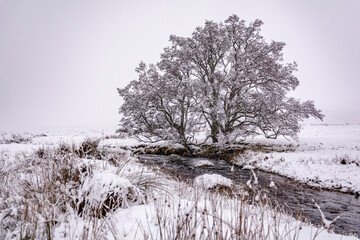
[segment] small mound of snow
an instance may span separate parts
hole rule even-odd
[[[117,175],[111,172],[95,172],[91,178],[87,178],[84,183],[81,190],[82,194],[81,195],[85,197],[84,204],[88,205],[90,208],[94,206],[102,211],[104,216],[107,211],[114,210],[118,207],[126,208],[137,202],[141,203],[144,198],[143,197],[140,190],[136,187],[126,178]]]
[[[277,189],[277,188],[274,182],[272,180],[269,185],[270,188]]]
[[[227,187],[231,188],[232,184],[232,181],[229,179],[217,174],[205,174],[200,176],[199,176],[194,179],[194,183],[196,186],[203,187],[206,189],[213,189],[219,187]]]
[[[196,167],[203,167],[210,166],[214,166],[214,164],[208,160],[200,160],[193,165]]]
[[[109,192],[116,192],[122,189],[122,191],[127,191],[128,188],[134,187],[129,180],[123,177],[121,177],[113,173],[109,172],[96,172],[92,178],[88,178],[84,183],[84,184],[81,191],[86,192],[90,195],[87,197],[100,200],[102,199],[103,200]]]
[[[242,169],[245,170],[251,170],[255,169],[255,167],[251,165],[245,165],[245,167],[244,165]]]

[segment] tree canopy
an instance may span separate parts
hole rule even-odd
[[[196,28],[190,37],[170,36],[170,46],[165,48],[158,63],[147,66],[143,61],[136,70],[138,74],[138,79],[131,81],[124,89],[118,89],[120,95],[124,101],[119,111],[122,116],[119,131],[125,135],[135,137],[143,141],[173,140],[182,144],[188,149],[196,133],[203,132],[215,143],[220,141],[231,142],[253,135],[262,134],[268,138],[276,138],[280,136],[287,136],[295,138],[300,130],[300,122],[304,119],[311,117],[322,119],[323,115],[320,110],[316,109],[312,101],[305,102],[286,96],[289,91],[294,90],[300,83],[293,73],[298,70],[296,63],[284,63],[282,53],[285,43],[273,41],[269,43],[260,35],[262,20],[256,20],[248,25],[237,16],[232,14],[225,22],[218,23],[211,21],[206,21],[204,26]]]

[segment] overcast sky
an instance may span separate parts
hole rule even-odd
[[[116,88],[125,86],[131,80],[136,78],[135,68],[141,60],[151,64],[158,61],[163,48],[169,45],[168,41],[170,34],[189,36],[196,26],[203,25],[205,20],[224,21],[229,15],[234,14],[249,22],[258,18],[264,22],[262,33],[268,41],[274,40],[286,42],[284,57],[287,62],[297,61],[299,70],[296,74],[301,82],[293,95],[304,100],[313,99],[319,108],[339,114],[343,111],[350,111],[360,113],[360,27],[360,0],[336,1],[299,1],[243,1],[239,0],[203,1],[154,1],[150,0],[136,1],[94,1],[52,0],[34,1],[0,0],[0,129],[13,128],[82,125],[116,125],[119,120],[118,109],[121,103]]]

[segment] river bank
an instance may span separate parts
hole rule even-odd
[[[271,140],[258,137],[238,144],[226,145],[214,145],[208,144],[193,146],[194,152],[194,157],[203,157],[211,159],[221,159],[229,161],[239,166],[249,165],[267,172],[275,173],[317,189],[324,189],[352,194],[358,197],[360,193],[360,124],[329,124],[317,125],[307,124],[299,135],[299,140],[289,140],[283,139]],[[130,150],[136,154],[154,154],[165,155],[176,154],[182,156],[187,156],[186,150],[179,144],[170,144],[165,142],[161,144],[135,145],[135,144],[124,146],[125,149]]]
[[[100,139],[98,149],[100,154],[110,151],[111,154],[104,155],[102,160],[80,158],[76,157],[77,151],[74,152],[75,156],[74,161],[81,161],[78,163],[88,166],[95,164],[94,168],[93,178],[89,179],[85,176],[82,185],[92,179],[96,180],[99,176],[103,176],[103,171],[108,171],[111,176],[118,173],[119,168],[116,166],[118,158],[122,154],[129,154],[122,149],[140,145],[135,141],[127,139],[119,139],[111,130],[107,131],[74,130],[73,129],[66,131],[62,130],[58,131],[51,131],[31,132],[27,134],[19,132],[15,133],[7,133],[2,137],[4,143],[0,144],[0,148],[4,165],[3,171],[6,176],[19,180],[20,187],[22,181],[27,179],[19,178],[19,174],[24,177],[27,173],[30,179],[35,179],[32,175],[36,176],[37,172],[28,171],[27,164],[34,164],[36,170],[42,170],[35,165],[39,161],[44,163],[44,166],[48,166],[49,160],[55,160],[52,158],[41,160],[33,155],[35,151],[38,157],[43,155],[42,151],[47,149],[58,148],[62,149],[61,152],[65,149],[62,147],[67,145],[71,148],[77,148],[82,145],[83,141],[89,138],[95,139]],[[272,152],[282,153],[293,152],[292,148],[298,148],[299,146],[287,143],[274,145],[273,144],[254,142],[250,141],[235,150],[229,149],[225,151],[212,151],[217,149],[209,145],[202,150],[197,151],[203,154],[207,153],[211,157],[215,167],[219,164],[226,168],[223,171],[230,175],[233,164],[229,163],[231,157],[237,156],[239,153],[246,154],[250,151],[266,154]],[[162,205],[158,206],[153,202],[146,205],[135,206],[119,210],[110,215],[109,218],[114,219],[117,224],[119,232],[126,229],[125,235],[119,234],[120,238],[129,239],[134,239],[134,234],[140,236],[138,231],[132,231],[131,225],[138,226],[139,221],[147,225],[148,217],[146,214],[139,215],[137,209],[151,209],[151,215],[149,211],[150,216],[159,216],[155,214],[164,210],[169,211],[173,211],[173,207],[165,209]],[[330,215],[325,215],[331,218],[343,211],[355,214],[360,214],[357,210],[353,210],[353,200],[356,204],[357,199],[350,195],[346,194],[349,198],[349,202],[340,200],[335,202],[329,201],[328,193],[318,198],[323,200],[315,200],[322,208],[327,209],[326,204],[330,202]],[[301,222],[296,222],[300,236],[299,239],[312,239],[317,231],[322,231],[317,239],[356,239],[333,234],[329,234],[321,228],[317,228],[312,226],[307,227]],[[83,219],[75,215],[65,215],[71,217],[71,219],[66,218],[66,221],[62,221],[60,225],[55,225],[55,232],[60,231],[68,234],[66,228],[73,226],[74,234],[81,231],[78,226],[81,228],[86,225]],[[159,198],[164,198],[164,202],[170,199],[178,200],[174,197],[176,193],[172,192],[179,188],[180,183],[176,182],[168,186],[167,179],[164,183],[162,178],[157,176],[153,179],[162,186],[167,186],[167,192],[172,193],[169,195],[157,195],[156,199],[156,203],[160,203]],[[210,173],[216,171],[210,167],[204,168],[197,168],[192,165],[193,162],[188,162],[181,156],[178,162],[181,166],[187,165],[197,171],[210,171]],[[281,187],[282,183],[290,184],[295,191],[301,188],[293,185],[294,181],[282,180],[277,181],[277,175],[273,175],[273,180],[279,189],[287,190],[290,187]],[[259,184],[269,185],[269,178],[266,174],[265,177],[261,177],[262,173],[258,169],[254,169],[259,179]],[[241,167],[235,167],[235,175],[249,180],[250,174],[250,170],[241,173]],[[300,197],[298,203],[311,200],[304,190],[287,196],[293,196],[297,193]],[[315,212],[316,216],[319,217],[319,213],[312,202],[306,202],[309,206],[309,211]],[[135,172],[136,179],[148,167],[137,166],[137,172]],[[11,219],[19,215],[7,215],[9,208],[5,206],[2,217],[6,217]],[[194,202],[198,202],[197,196],[198,190],[196,189],[192,191],[195,195],[190,200]],[[123,163],[130,167],[137,162],[133,157],[131,165],[125,158]],[[14,188],[13,185],[4,185],[4,189],[10,192]],[[14,205],[18,204],[14,195],[10,198],[5,196],[4,200],[14,199]],[[338,232],[342,234],[350,233],[355,231],[344,230],[340,229]],[[150,229],[157,229],[156,221],[151,218],[151,223],[156,224]],[[165,163],[160,163],[159,168],[173,165]],[[228,199],[225,197],[221,197],[221,203],[227,203]],[[228,161],[221,160],[222,156],[230,156]],[[132,170],[130,171],[122,169],[121,173],[129,173],[133,174]],[[336,203],[343,202],[348,208],[344,208]],[[326,192],[309,189],[317,193],[322,194]],[[186,218],[188,212],[186,208],[183,216]],[[125,229],[121,223],[129,223]],[[170,155],[173,154],[168,148],[166,153]],[[20,222],[16,219],[6,223]],[[23,170],[19,170],[18,166],[24,166]],[[3,183],[7,182],[13,184],[13,181],[2,181]],[[189,195],[185,194],[180,197],[185,198]],[[349,215],[345,215],[340,218],[348,218]],[[148,168],[155,173],[156,169]],[[271,230],[275,226],[269,225],[272,228],[266,228]],[[178,145],[171,145],[177,149]],[[158,157],[165,157],[167,156],[155,155]],[[175,169],[176,174],[181,172]],[[188,186],[180,189],[188,189]],[[213,196],[207,198],[213,200]],[[60,236],[54,239],[62,239]],[[334,195],[339,194],[343,194],[335,192]],[[196,157],[196,162],[200,159]],[[292,223],[294,219],[288,221]],[[84,233],[89,230],[84,229]],[[249,208],[253,209],[251,204]],[[141,177],[140,183],[143,182]],[[64,167],[67,165],[59,165]],[[54,173],[60,172],[56,170]],[[297,202],[293,202],[296,206]],[[154,205],[154,209],[150,207]],[[130,220],[128,216],[132,216]],[[77,222],[81,224],[73,224]],[[162,151],[167,149],[162,148]],[[44,184],[48,183],[45,180]],[[232,215],[236,218],[237,215]],[[65,156],[72,156],[71,154]],[[21,213],[19,209],[18,213]],[[62,218],[62,214],[59,219]],[[350,222],[352,221],[350,216]]]
[[[309,221],[312,223],[321,225],[321,216],[313,202],[319,203],[325,215],[329,219],[333,219],[340,215],[342,216],[334,223],[334,229],[336,233],[345,234],[349,234],[353,233],[360,235],[359,227],[360,221],[358,217],[360,214],[360,199],[348,194],[335,191],[329,191],[318,189],[310,188],[304,184],[288,179],[279,175],[270,173],[256,169],[252,172],[248,166],[244,168],[236,166],[225,160],[199,158],[181,157],[175,160],[174,156],[154,155],[142,154],[144,155],[138,155],[139,161],[147,166],[155,167],[168,174],[184,181],[191,181],[198,176],[206,174],[219,174],[231,180],[237,185],[251,194],[252,190],[249,182],[254,182],[254,174],[256,175],[257,187],[271,196],[293,216],[302,216],[304,220]],[[206,161],[211,164],[201,165],[197,163]],[[274,187],[270,187],[271,182],[274,182]]]

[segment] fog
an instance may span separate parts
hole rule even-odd
[[[171,34],[190,36],[195,27],[203,25],[206,20],[224,21],[230,14],[237,14],[240,18],[250,22],[258,18],[264,22],[262,33],[268,41],[274,40],[285,42],[284,59],[288,62],[297,61],[299,70],[296,74],[300,81],[300,85],[292,95],[303,100],[313,99],[317,107],[324,110],[325,114],[332,117],[360,119],[360,98],[358,94],[360,87],[360,2],[356,0],[342,1],[226,1],[80,1],[34,1],[0,0],[0,129],[35,127],[64,126],[116,126],[120,118],[118,111],[121,101],[116,88],[123,87],[132,80],[136,78],[135,69],[139,62],[154,63],[158,60],[163,48],[169,45],[168,39]]]

